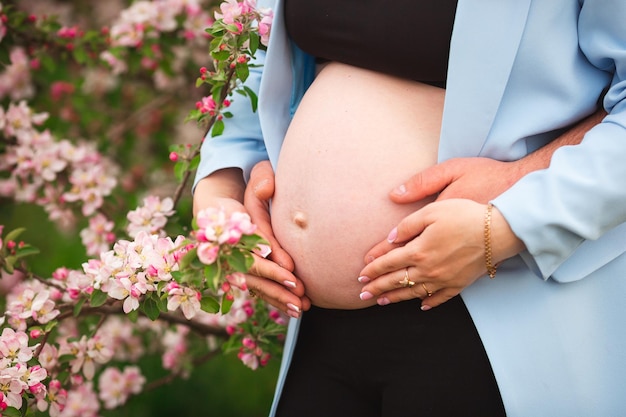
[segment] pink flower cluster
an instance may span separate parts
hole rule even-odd
[[[110,195],[117,182],[115,178],[117,168],[99,153],[89,144],[74,144],[67,140],[56,141],[48,130],[40,131],[35,127],[44,122],[48,115],[44,113],[34,114],[24,101],[18,104],[10,103],[6,111],[0,107],[0,129],[6,138],[14,138],[14,144],[7,146],[5,155],[0,162],[0,171],[10,172],[9,178],[0,180],[0,195],[13,197],[18,201],[33,203],[43,206],[49,214],[50,218],[64,225],[71,225],[74,221],[74,215],[67,203],[77,203],[85,217],[90,217],[100,208],[106,196]]]
[[[35,92],[31,75],[30,60],[24,49],[20,47],[11,49],[9,58],[12,63],[5,67],[4,72],[0,73],[0,100],[7,97],[14,101],[32,98]],[[3,28],[1,18],[0,20],[0,42],[2,37],[1,32]]]
[[[127,218],[129,222],[127,228],[127,232],[130,237],[136,237],[139,232],[145,232],[149,234],[159,234],[164,235],[163,229],[167,222],[167,218],[175,213],[173,200],[168,197],[162,200],[156,196],[149,196],[143,199],[143,205],[132,211],[127,214]]]
[[[28,346],[29,338],[27,334],[21,331],[15,331],[10,328],[4,328],[0,336],[0,410],[9,407],[21,408],[23,399],[21,395],[25,392],[35,395],[38,407],[42,412],[47,408],[46,395],[46,388],[42,381],[46,379],[48,375],[47,371],[39,365],[28,366],[28,362],[32,360],[36,346]]]
[[[85,266],[85,272],[92,277],[93,287],[102,290],[114,299],[123,300],[123,311],[128,313],[139,308],[140,299],[148,292],[160,291],[158,284],[162,282],[166,283],[172,280],[172,272],[179,270],[179,261],[187,251],[187,246],[183,245],[184,237],[180,236],[174,240],[169,237],[162,238],[157,235],[151,235],[144,232],[139,232],[133,241],[120,240],[114,246],[113,250],[101,254],[99,261],[93,261]]]
[[[198,228],[195,232],[195,236],[198,242],[198,257],[200,261],[206,264],[211,264],[215,262],[219,254],[220,249],[223,244],[234,246],[238,243],[243,235],[251,235],[255,233],[257,227],[252,223],[248,214],[241,212],[235,212],[228,216],[225,211],[211,207],[200,211],[197,215],[196,220]]]
[[[244,0],[240,2],[236,0],[226,0],[220,4],[220,12],[215,13],[215,19],[222,19],[225,24],[232,25],[237,28],[236,33],[241,33],[245,26],[247,20],[256,20],[258,25],[258,30],[262,43],[267,46],[269,39],[270,31],[273,18],[273,13],[272,9],[262,10],[256,8],[256,0]]]
[[[203,11],[198,0],[158,0],[148,1],[135,1],[130,7],[122,12],[119,19],[112,25],[110,32],[112,46],[137,47],[141,45],[147,37],[156,37],[161,32],[174,32],[179,26],[177,19],[182,16],[184,30],[182,34],[185,38],[191,39],[204,36],[204,29],[211,24],[210,15]]]

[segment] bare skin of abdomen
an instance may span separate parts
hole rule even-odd
[[[408,205],[396,205],[388,197],[390,191],[421,170],[435,163],[439,138],[445,90],[416,82],[400,79],[337,63],[330,63],[323,68],[304,97],[287,132],[276,170],[276,188],[272,206],[272,223],[276,237],[295,262],[295,274],[304,281],[306,292],[313,304],[323,308],[354,309],[373,305],[376,300],[362,301],[358,296],[363,285],[356,280],[364,264],[365,253],[374,245],[384,239],[392,228],[403,218],[428,202],[424,201]]]

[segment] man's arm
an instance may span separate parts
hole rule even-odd
[[[607,115],[603,109],[597,112],[583,120],[553,141],[523,158],[516,161],[504,162],[482,157],[454,158],[443,162],[416,174],[391,192],[390,197],[396,203],[410,203],[418,201],[431,195],[438,194],[437,200],[456,198],[466,198],[484,204],[506,191],[521,178],[531,172],[549,167],[553,153],[560,147],[579,144],[588,130],[599,123]]]

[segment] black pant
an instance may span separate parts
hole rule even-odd
[[[314,307],[303,315],[297,343],[278,409],[277,417],[345,417],[504,416],[505,412],[494,376],[483,346],[461,297],[456,297],[443,305],[426,312],[420,311],[420,300],[411,301],[359,310],[328,310]]]

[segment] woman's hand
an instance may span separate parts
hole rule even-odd
[[[439,305],[457,295],[486,272],[484,231],[485,227],[485,205],[466,199],[450,199],[429,204],[404,219],[390,233],[387,241],[379,243],[367,254],[373,259],[361,272],[359,282],[369,282],[362,288],[361,299],[375,298],[382,305],[414,298],[423,298],[422,309],[426,310]],[[493,207],[491,222],[491,238],[494,264],[518,253],[523,249],[523,243],[516,237],[499,211]]]
[[[237,168],[218,170],[202,180],[197,184],[194,194],[193,206],[194,215],[204,208],[211,207],[221,207],[229,213],[236,212],[247,212],[255,224],[258,220],[262,224],[258,226],[258,234],[270,243],[270,247],[257,251],[253,254],[254,262],[246,277],[246,284],[251,293],[262,297],[264,300],[292,317],[299,317],[302,310],[310,308],[310,303],[304,295],[304,288],[301,282],[292,274],[293,264],[290,257],[279,246],[271,231],[264,222],[262,214],[263,201],[255,197],[253,192],[255,185],[263,180],[266,171],[262,170],[255,176],[255,180],[246,191],[241,171]],[[243,204],[244,194],[251,203],[251,211]],[[286,267],[282,267],[270,260],[272,256],[280,260]],[[278,256],[273,254],[266,260],[271,248],[271,253],[278,252]],[[266,189],[262,186],[255,188]],[[273,173],[271,179],[273,185]]]
[[[274,173],[269,161],[261,161],[252,169],[250,179],[246,188],[244,198],[244,205],[251,218],[253,223],[257,225],[259,234],[270,243],[271,252],[266,254],[267,259],[255,263],[247,278],[248,288],[274,306],[287,306],[286,313],[293,317],[299,317],[301,311],[307,311],[310,307],[310,300],[305,296],[303,282],[293,275],[294,263],[291,257],[281,246],[275,237],[272,229],[269,208],[269,202],[274,193]],[[285,288],[290,289],[286,293]]]

